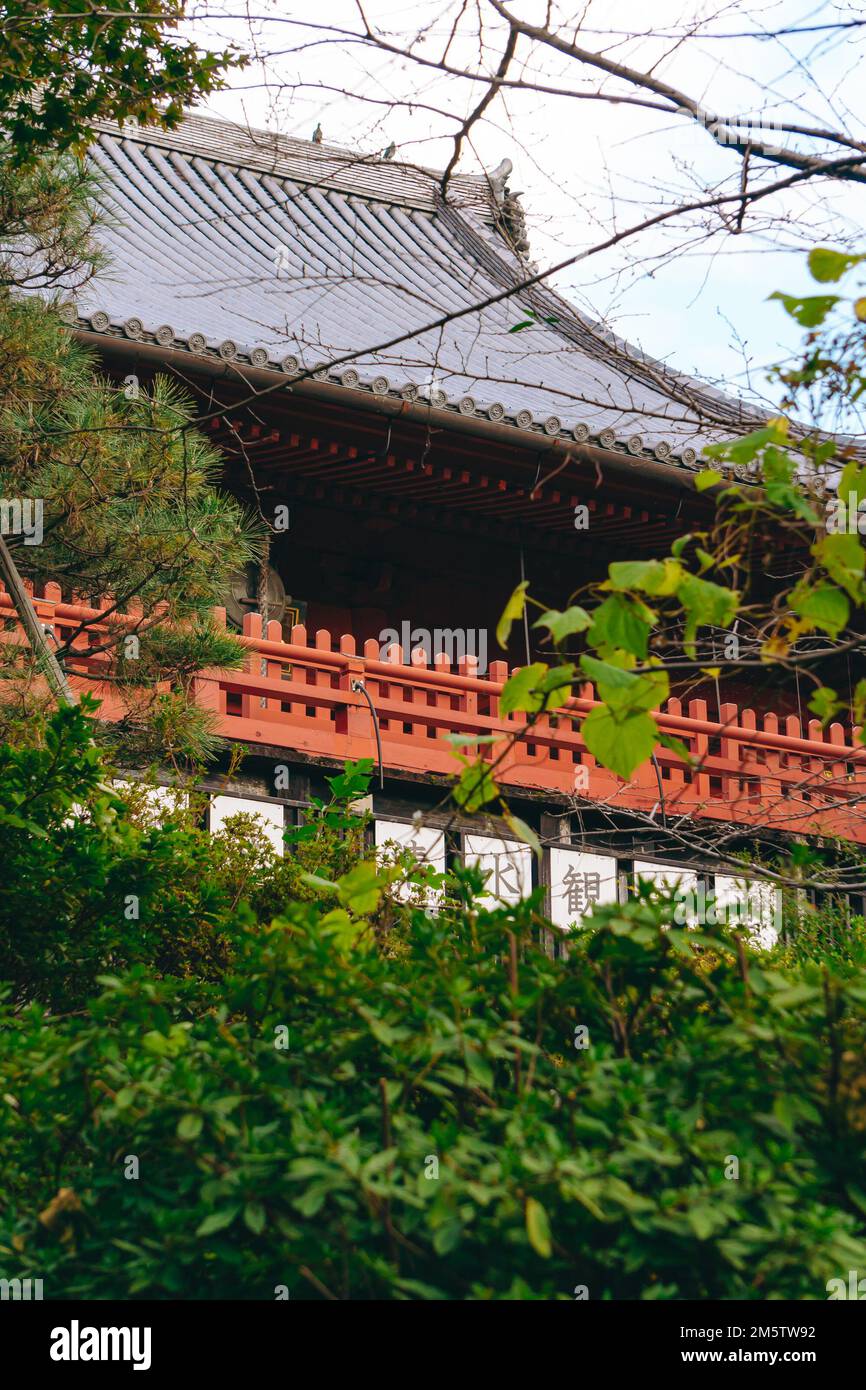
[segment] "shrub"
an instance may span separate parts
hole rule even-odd
[[[398,902],[392,877],[362,860],[333,880],[311,873],[273,921],[239,901],[228,928],[230,948],[223,972],[159,974],[151,960],[100,975],[98,996],[68,1015],[49,1011],[42,1001],[5,1007],[0,1030],[0,1171],[0,1276],[43,1278],[47,1297],[500,1299],[641,1298],[824,1298],[826,1280],[866,1266],[866,1195],[860,1182],[866,1144],[864,971],[810,960],[777,964],[724,934],[671,927],[673,904],[646,900],[597,909],[588,927],[573,936],[569,960],[551,960],[539,946],[539,902],[487,910],[477,869],[449,874],[438,913]],[[342,787],[300,843],[353,829]],[[402,870],[418,886],[421,871]]]

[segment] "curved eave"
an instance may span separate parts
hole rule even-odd
[[[94,328],[88,320],[64,315],[78,340],[108,356],[113,354],[170,366],[183,365],[184,372],[242,382],[276,394],[282,387],[303,397],[456,431],[539,452],[572,453],[576,459],[596,461],[625,475],[651,477],[682,489],[694,491],[694,475],[705,465],[690,446],[675,454],[671,446],[649,451],[636,435],[626,439],[606,438],[613,430],[593,435],[585,425],[566,427],[556,417],[526,421],[524,411],[511,416],[503,407],[468,402],[468,398],[431,400],[419,397],[413,386],[397,391],[380,377],[364,380],[349,365],[331,370],[306,370],[292,358],[280,364],[252,360],[256,349],[246,353],[229,344],[223,350],[197,346],[181,340],[161,344],[150,334]]]

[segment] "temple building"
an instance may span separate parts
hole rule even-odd
[[[258,574],[239,575],[220,619],[243,634],[250,655],[244,672],[203,672],[197,690],[225,736],[250,750],[237,777],[213,779],[212,825],[239,808],[258,812],[276,841],[345,759],[373,758],[373,844],[413,843],[439,864],[461,853],[490,869],[489,892],[507,901],[538,880],[546,885],[554,923],[568,925],[594,901],[612,900],[639,874],[681,880],[696,897],[715,879],[720,900],[751,892],[762,925],[774,917],[773,892],[757,881],[744,890],[731,866],[714,861],[713,842],[724,825],[730,849],[747,851],[759,827],[763,846],[812,835],[866,841],[866,822],[857,808],[866,780],[852,730],[809,719],[793,685],[757,691],[734,677],[671,699],[658,718],[698,759],[693,769],[665,747],[627,784],[597,765],[582,743],[579,724],[593,702],[587,686],[560,712],[540,718],[497,773],[515,813],[537,832],[545,848],[541,861],[493,816],[456,816],[446,791],[458,767],[448,735],[506,734],[526,717],[500,715],[499,694],[510,669],[545,657],[537,631],[517,624],[505,651],[496,646],[496,622],[513,587],[525,577],[535,598],[557,608],[616,559],[662,556],[676,538],[707,526],[715,504],[693,484],[706,445],[764,423],[754,410],[651,359],[585,316],[536,275],[507,161],[490,178],[454,176],[446,188],[437,172],[191,115],[178,130],[104,128],[92,150],[111,217],[102,232],[110,267],[62,312],[118,382],[172,372],[194,396],[225,461],[224,487],[262,511],[272,525],[266,587]],[[36,600],[41,617],[63,628],[68,598],[51,585]]]

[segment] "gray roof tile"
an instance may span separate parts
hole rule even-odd
[[[326,147],[239,129],[229,123],[190,116],[177,131],[102,129],[91,156],[103,174],[112,220],[102,233],[111,268],[78,297],[78,316],[103,331],[125,331],[148,338],[161,336],[209,352],[276,367],[291,355],[306,369],[354,353],[352,363],[333,367],[333,380],[348,379],[354,389],[409,391],[462,414],[490,414],[526,429],[611,441],[633,453],[670,451],[689,463],[703,440],[756,422],[748,408],[653,361],[622,342],[546,287],[534,287],[478,311],[472,306],[517,285],[529,273],[496,226],[499,205],[485,179],[456,178],[443,204],[435,173]],[[542,321],[523,332],[509,332],[529,306]],[[442,328],[424,332],[425,325],[452,313],[460,316]],[[399,336],[405,340],[390,348],[381,345]]]

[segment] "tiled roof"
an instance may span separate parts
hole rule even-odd
[[[497,193],[486,179],[454,178],[443,202],[436,173],[192,116],[176,131],[104,128],[91,152],[103,175],[111,220],[102,233],[111,265],[65,312],[91,330],[293,374],[352,356],[327,374],[350,391],[428,401],[433,407],[510,423],[518,430],[591,441],[635,455],[678,458],[690,466],[705,439],[755,426],[749,410],[630,348],[547,288],[537,287],[495,300],[531,273],[506,240]],[[537,316],[531,328],[510,332],[529,308]],[[431,330],[429,324],[453,314],[453,321]],[[496,299],[478,312],[473,305]]]

